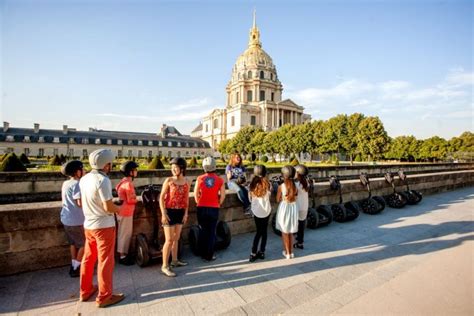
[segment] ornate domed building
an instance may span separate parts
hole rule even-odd
[[[230,139],[236,135],[241,128],[250,125],[262,127],[264,131],[272,131],[285,124],[300,124],[311,119],[310,115],[303,113],[304,108],[298,105],[289,99],[282,100],[283,87],[278,78],[277,71],[272,59],[263,49],[260,40],[260,33],[256,23],[256,16],[254,11],[253,25],[250,31],[248,47],[238,58],[232,69],[231,79],[226,87],[227,98],[225,109],[216,109],[203,119],[202,123],[192,132],[192,136],[199,137],[208,142],[215,149],[222,140]]]

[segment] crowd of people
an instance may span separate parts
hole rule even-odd
[[[69,178],[62,185],[62,202],[61,218],[70,247],[71,259],[71,267],[69,273],[71,277],[80,277],[80,301],[86,301],[96,294],[96,306],[105,307],[118,303],[124,299],[124,293],[113,293],[113,274],[115,262],[115,247],[117,242],[118,263],[125,265],[134,265],[134,258],[129,252],[133,229],[133,218],[137,198],[133,181],[138,175],[138,164],[133,161],[127,161],[119,167],[124,176],[116,187],[118,199],[113,199],[111,182],[107,174],[112,170],[114,156],[111,150],[99,149],[89,154],[89,162],[92,170],[85,175],[83,163],[75,159],[62,165],[61,172]],[[169,278],[177,275],[174,269],[189,264],[178,257],[178,246],[183,225],[187,223],[189,211],[189,194],[192,184],[186,177],[186,160],[178,157],[170,161],[172,177],[166,178],[162,186],[159,202],[161,214],[161,222],[165,238],[162,250],[162,263],[161,272]],[[264,165],[254,166],[252,180],[247,182],[245,169],[240,154],[233,154],[225,173],[228,188],[236,193],[243,206],[244,213],[254,217],[256,231],[251,248],[249,263],[265,257],[268,224],[272,208],[270,201],[272,186],[267,177],[267,171]],[[308,170],[303,164],[295,167],[286,166],[282,168],[282,182],[277,189],[276,196],[279,203],[276,215],[276,228],[281,231],[283,247],[282,255],[288,260],[294,257],[293,248],[304,249],[304,230],[308,208],[308,197],[309,185],[307,180]],[[216,163],[213,157],[205,157],[202,163],[204,174],[197,177],[194,187],[194,196],[198,223],[201,229],[198,242],[198,248],[203,260],[212,261],[216,259],[215,251],[216,231],[220,208],[225,199],[225,180],[216,174]],[[94,270],[97,263],[97,285],[93,284]],[[296,233],[296,243],[292,240]]]

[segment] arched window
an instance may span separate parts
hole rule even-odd
[[[252,102],[252,90],[248,90],[247,93],[247,102]]]
[[[213,127],[214,129],[218,128],[218,119],[216,119],[218,118],[214,119],[213,123]]]
[[[270,79],[273,80],[273,73],[270,74]]]
[[[252,72],[250,71],[248,71],[247,76],[250,80],[252,77]]]
[[[264,71],[260,71],[260,79],[264,79]]]

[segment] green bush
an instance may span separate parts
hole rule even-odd
[[[169,159],[166,155],[163,159],[163,162],[168,163],[169,163]],[[159,157],[160,161],[161,161],[161,160]]]
[[[30,160],[28,158],[25,153],[22,153],[20,156],[19,160],[20,158],[20,160],[24,165],[29,164],[30,164]]]
[[[197,166],[197,161],[196,157],[193,156],[188,162],[188,168],[196,168]]]
[[[0,154],[0,162],[2,162],[6,156],[6,154],[2,154],[1,156]]]
[[[201,158],[198,154],[197,159],[197,160],[201,160]]]
[[[56,166],[61,166],[62,164],[62,162],[61,158],[57,155],[56,155],[51,159],[49,161],[49,165]]]
[[[265,163],[268,162],[269,159],[268,158],[266,155],[264,155],[261,157],[261,161]]]
[[[146,160],[148,164],[152,162],[151,161],[154,159],[150,156],[149,155],[146,159]]]
[[[274,158],[276,157],[272,157],[272,163],[277,163],[276,159]]]
[[[257,157],[255,153],[251,153],[249,158],[251,159],[249,160],[253,162],[256,161]]]
[[[299,162],[297,158],[295,156],[291,161],[290,165],[295,166],[299,164]]]
[[[155,156],[148,166],[148,169],[165,169],[165,168],[161,160],[158,156]]]
[[[23,164],[20,160],[14,153],[11,153],[7,155],[6,156],[0,164],[0,171],[4,172],[17,171],[27,171],[26,167]]]

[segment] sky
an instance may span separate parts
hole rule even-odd
[[[436,135],[448,139],[474,129],[473,19],[474,1],[447,0],[443,1],[357,1],[231,1],[55,0],[0,0],[0,120],[9,122],[12,127],[31,127],[38,122],[42,128],[61,129],[63,125],[80,130],[97,129],[148,132],[158,132],[163,124],[171,125],[187,135],[199,124],[200,119],[216,108],[225,108],[225,89],[238,56],[246,49],[255,8],[263,49],[272,57],[284,89],[283,99],[289,98],[301,106],[315,119],[327,119],[338,114],[360,113],[381,118],[389,136],[412,135],[422,140]]]

